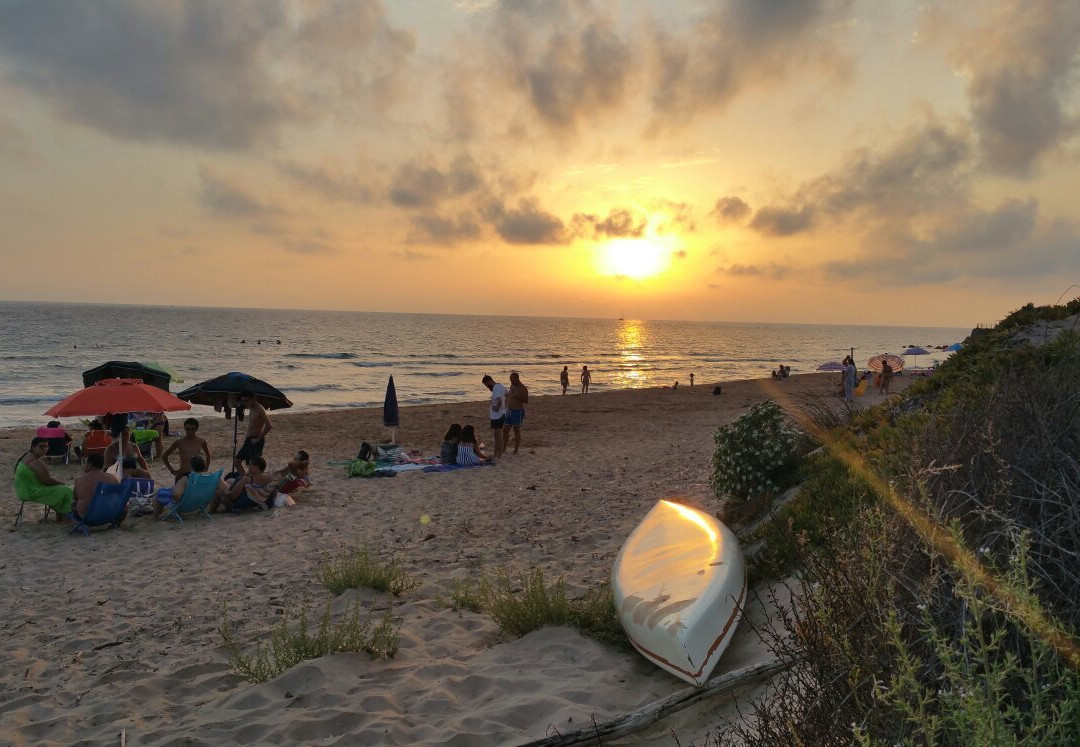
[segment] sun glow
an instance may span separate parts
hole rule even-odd
[[[671,252],[670,242],[660,237],[648,237],[644,238],[624,238],[614,239],[606,243],[602,249],[600,267],[605,274],[628,277],[637,280],[647,278],[660,273],[666,268],[670,260]]]

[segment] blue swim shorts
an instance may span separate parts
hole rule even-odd
[[[525,409],[509,409],[505,418],[505,426],[521,426],[525,418]]]

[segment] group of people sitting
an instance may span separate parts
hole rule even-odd
[[[29,450],[16,461],[14,475],[15,491],[20,500],[42,504],[56,511],[58,521],[85,516],[100,483],[117,484],[126,479],[153,479],[145,458],[133,439],[126,423],[117,423],[118,438],[111,440],[103,451],[96,449],[84,452],[84,471],[74,479],[74,486],[69,486],[51,476],[45,461],[49,439],[33,437]],[[234,472],[220,480],[208,511],[274,508],[280,497],[310,485],[310,455],[301,449],[283,468],[270,472],[262,455],[247,458],[243,473]],[[158,456],[176,481],[171,490],[160,491],[154,501],[153,514],[157,518],[167,509],[181,502],[193,474],[209,474],[210,450],[206,440],[198,436],[199,423],[194,417],[184,421],[184,434]],[[170,458],[176,452],[179,464],[174,466]]]
[[[456,464],[460,466],[469,466],[492,460],[490,455],[485,455],[475,433],[474,426],[454,423],[449,428],[440,447],[440,460],[445,464]]]
[[[791,367],[783,364],[779,364],[778,369],[773,370],[771,374],[773,379],[784,379],[789,377],[791,372]]]

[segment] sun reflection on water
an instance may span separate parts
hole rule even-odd
[[[617,346],[618,346],[617,370],[613,378],[613,385],[621,388],[641,387],[647,384],[649,378],[647,372],[643,369],[645,360],[643,352],[648,343],[648,336],[645,326],[642,322],[634,320],[624,320],[618,332]]]

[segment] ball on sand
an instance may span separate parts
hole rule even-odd
[[[426,525],[430,523],[431,522],[431,518],[428,514],[423,514],[420,518],[420,520],[421,524]]]

